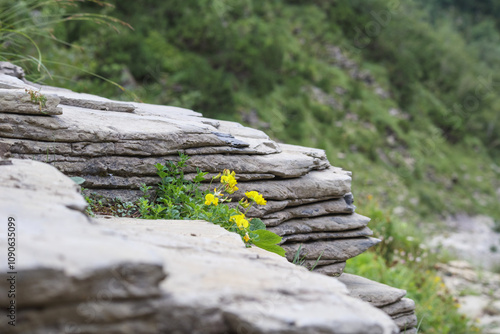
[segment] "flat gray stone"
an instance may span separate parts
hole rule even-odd
[[[133,112],[136,108],[133,104],[119,101],[115,101],[94,95],[82,93],[78,93],[65,89],[60,89],[55,87],[45,86],[41,86],[40,91],[45,94],[53,94],[58,95],[61,101],[60,103],[64,105],[84,108],[96,110],[110,110],[118,112]]]
[[[230,233],[217,226],[199,221],[161,221],[109,218],[98,220],[100,225],[117,229],[130,240],[158,247],[165,260],[165,267],[169,267],[169,276],[161,285],[167,298],[160,302],[161,331],[166,332],[193,333],[216,333],[249,330],[256,333],[312,333],[320,331],[327,333],[366,333],[369,328],[370,333],[396,332],[393,327],[384,329],[364,315],[358,319],[359,325],[350,320],[363,312],[352,306],[340,306],[343,288],[334,279],[321,275],[315,275],[286,261],[281,257],[254,247],[246,249],[238,236]],[[298,305],[293,302],[297,297],[300,301]],[[366,327],[366,322],[371,322],[371,327]]]
[[[312,171],[305,175],[299,178],[279,180],[269,182],[265,181],[261,182],[238,183],[239,190],[243,192],[255,190],[262,194],[266,199],[273,200],[281,200],[307,198],[317,198],[334,197],[339,198],[350,192],[351,184],[351,177],[342,173],[338,173],[333,169],[329,168],[324,170]]]
[[[144,184],[151,186],[157,186],[161,179],[158,177],[152,177],[140,176],[142,177],[132,176],[126,177],[116,176],[110,173],[105,176],[87,175],[79,173],[66,173],[70,175],[81,176],[87,181],[82,186],[86,188],[96,190],[94,191],[99,191],[99,189],[140,189],[141,185]],[[274,178],[274,175],[270,174],[240,174],[239,176],[241,181],[250,181],[268,179],[270,180]],[[185,174],[185,179],[192,181],[198,174]],[[213,176],[218,175],[213,173],[206,175],[207,181]],[[59,163],[52,164],[59,169]]]
[[[304,255],[304,258],[310,260],[318,259],[321,255],[321,259],[328,260],[344,261],[360,254],[381,241],[378,239],[366,237],[359,238],[341,239],[324,241],[322,240],[305,243],[288,243],[280,245],[287,251],[287,260],[292,261],[300,246],[301,246],[301,259]]]
[[[29,160],[22,160],[12,159],[10,164],[0,165],[0,197],[5,204],[11,197],[24,198],[24,203],[16,203],[16,205],[25,205],[31,202],[34,206],[40,201],[44,204],[54,202],[73,210],[84,211],[87,206],[86,202],[82,197],[80,193],[80,188],[76,183],[54,168],[49,165]],[[4,211],[0,212],[5,212],[9,211],[6,206]]]
[[[142,299],[128,300],[109,300],[105,299],[101,300],[96,299],[78,303],[74,303],[55,305],[49,308],[40,309],[23,307],[20,316],[32,322],[44,323],[49,326],[53,325],[55,328],[58,323],[77,323],[82,324],[91,319],[94,324],[112,324],[135,319],[154,320],[155,311],[155,300]],[[17,327],[21,330],[25,322],[20,321]]]
[[[391,316],[394,316],[401,313],[406,313],[411,312],[415,310],[415,302],[412,300],[408,298],[402,298],[402,299],[392,304],[387,305],[380,308],[384,311],[384,312]]]
[[[158,283],[165,275],[159,261],[146,245],[136,246],[127,240],[115,240],[105,233],[92,227],[89,217],[82,213],[87,204],[81,196],[75,183],[51,166],[37,162],[26,160],[12,160],[13,164],[0,166],[0,213],[6,217],[15,218],[18,241],[23,247],[18,247],[16,254],[18,261],[14,268],[18,273],[16,301],[25,308],[54,303],[73,302],[83,301],[101,291],[107,291],[109,298],[126,299],[159,296]],[[0,289],[7,289],[8,270],[4,262],[0,276]],[[8,301],[7,294],[0,295],[0,303],[5,305]],[[0,247],[7,249],[6,240],[1,238]],[[114,283],[109,291],[110,282]]]
[[[2,113],[9,113],[44,116],[53,115],[58,115],[62,114],[62,108],[57,107],[60,101],[59,97],[56,95],[47,95],[43,94],[46,100],[44,104],[37,102],[33,102],[30,95],[27,91],[19,89],[0,89],[0,117],[3,118]],[[36,90],[33,90],[34,93],[40,93]]]
[[[340,276],[342,274],[346,264],[345,262],[339,262],[337,263],[328,265],[318,266],[314,268],[313,272],[314,272],[329,276],[336,277]]]
[[[143,103],[131,102],[134,106],[136,108],[135,113],[137,114],[149,116],[153,115],[158,116],[176,119],[180,118],[194,122],[202,122],[209,123],[216,127],[220,124],[218,120],[213,120],[202,117],[202,114],[189,109],[171,106],[156,105],[152,104]]]
[[[411,329],[417,326],[418,324],[417,318],[414,312],[411,312],[406,314],[402,314],[392,317],[396,324],[400,329],[403,334],[407,329]]]
[[[96,110],[106,110],[106,111],[110,110],[120,112],[132,112],[136,109],[132,104],[124,103],[120,103],[112,101],[108,101],[104,102],[75,98],[70,98],[61,96],[61,104],[91,109]]]
[[[279,145],[269,140],[249,138],[251,143],[240,140],[236,146],[232,137],[221,136],[219,130],[208,124],[183,122],[169,118],[154,116],[143,116],[130,113],[125,113],[110,111],[101,111],[75,107],[63,106],[64,114],[48,118],[35,118],[24,115],[6,114],[2,115],[4,123],[0,124],[0,136],[7,138],[51,142],[78,143],[93,143],[89,149],[91,151],[101,150],[101,155],[108,153],[113,155],[162,156],[175,154],[180,151],[196,148],[202,155],[206,147],[222,147],[218,153],[231,152],[254,154],[267,154],[280,152]]]
[[[317,260],[303,260],[301,261],[302,265],[308,269],[310,269],[314,266],[321,266],[328,265],[332,264],[339,263],[339,261],[333,260],[325,260],[321,259],[319,260],[315,259]]]
[[[313,170],[320,170],[328,168],[329,164],[325,157],[316,158],[303,153],[292,150],[293,147],[282,145],[282,153],[263,155],[250,155],[224,156],[220,155],[210,156],[192,156],[188,162],[190,166],[198,167],[202,170],[207,172],[220,173],[225,169],[229,169],[236,172],[237,176],[241,173],[249,174],[252,173],[263,173],[272,174],[278,177],[285,178],[294,178],[304,175]]]
[[[380,307],[395,303],[400,300],[406,295],[406,291],[388,286],[359,276],[343,273],[338,279],[348,287],[351,296],[359,298],[377,307]]]
[[[69,158],[118,156],[120,159],[123,156],[129,156],[138,158],[156,156],[147,149],[156,150],[155,145],[162,145],[162,142],[153,140],[147,143],[136,141],[102,142],[92,143],[83,141],[76,143],[66,143],[51,141],[47,142],[25,141],[21,144],[19,140],[15,140],[4,138],[0,138],[3,143],[12,147],[12,151],[17,153],[18,158],[34,158],[40,161],[50,153],[55,157],[54,160],[59,160],[62,162],[71,161]],[[220,146],[196,148],[196,153],[192,153],[191,149],[185,149],[175,146],[172,148],[163,147],[160,153],[155,155],[163,161],[162,156],[167,155],[173,155],[178,156],[178,152],[182,152],[191,156],[193,154],[219,154],[223,153],[230,154],[263,154],[263,152],[258,152],[251,148],[245,147],[238,147]],[[33,146],[25,146],[26,142],[35,142]],[[66,168],[72,168],[71,165],[64,164]],[[13,140],[16,145],[9,145]],[[140,151],[141,147],[146,151]],[[37,153],[28,153],[34,151]]]
[[[97,165],[101,167],[97,172],[122,176],[156,175],[154,164],[180,160],[178,154],[168,156],[152,157],[108,156],[103,154],[113,154],[114,148],[110,152],[99,150],[89,150],[89,143],[67,143],[41,142],[24,140],[0,139],[0,142],[10,145],[10,151],[20,156],[27,155],[38,160],[47,159],[47,152],[49,156],[48,163],[58,162],[58,169],[73,173],[78,170],[88,174],[96,173],[93,166]],[[204,171],[217,174],[225,169],[229,169],[236,172],[238,177],[242,174],[270,174],[284,178],[292,178],[301,176],[313,170],[327,169],[329,165],[327,159],[315,158],[303,153],[285,150],[281,153],[266,155],[233,155],[229,156],[220,154],[206,155],[191,155],[184,172],[189,173],[195,172],[197,167]],[[93,158],[86,158],[87,154]],[[100,156],[92,156],[96,154]]]
[[[140,189],[142,184],[144,184],[152,186],[156,186],[161,180],[156,177],[146,177],[144,176],[140,177],[132,176],[128,177],[124,177],[116,176],[112,174],[108,174],[105,176],[85,175],[77,174],[81,175],[86,181],[82,184],[83,187],[97,191],[102,188],[107,189],[111,188],[114,189]]]
[[[207,126],[203,127],[160,118],[139,116],[133,114],[108,111],[99,111],[82,108],[63,106],[63,114],[56,117],[45,118],[11,114],[2,116],[4,120],[4,124],[13,129],[9,132],[7,127],[2,127],[0,133],[3,137],[41,141],[50,141],[71,143],[84,142],[105,142],[123,143],[132,142],[143,143],[145,149],[151,139],[153,145],[168,141],[178,140],[182,142],[193,140],[192,135],[196,135],[199,140],[191,143],[186,147],[215,145],[225,145],[224,141],[212,134],[212,130]],[[188,138],[183,140],[182,135]],[[50,129],[50,135],[46,133]],[[180,148],[184,145],[176,145]]]
[[[301,206],[286,208],[280,211],[268,214],[262,217],[262,219],[267,226],[276,226],[293,219],[300,218],[306,218],[329,215],[330,214],[350,214],[354,212],[355,206],[351,204],[348,204],[344,198],[339,198],[337,199],[332,199],[327,201],[301,205]]]
[[[317,196],[322,193],[316,193],[307,187],[307,183],[301,184],[300,180],[307,178],[303,181],[312,180],[307,176],[314,173],[320,173],[325,171],[314,171],[298,179],[274,180],[242,182],[238,183],[239,190],[231,196],[235,202],[243,197],[245,192],[255,190],[263,194],[269,204],[261,207],[256,207],[255,211],[250,212],[249,216],[266,218],[265,224],[269,226],[274,226],[294,217],[294,215],[299,215],[299,217],[309,217],[308,212],[320,214],[337,213],[353,213],[355,205],[348,205],[344,198],[337,199],[333,199],[323,202],[320,201],[334,197],[339,197],[338,193],[344,191],[337,188],[331,189],[322,194],[326,197],[306,197],[312,195]],[[120,198],[127,201],[132,201],[138,199],[142,194],[141,190],[131,189],[110,189],[102,188],[89,190],[96,191],[101,195],[110,198]],[[291,205],[290,212],[285,212],[281,215],[275,215],[272,217],[264,217],[263,214],[270,212],[275,212]],[[314,203],[309,206],[301,208],[299,205],[302,203]],[[339,188],[344,189],[350,182],[350,176],[344,176],[349,179],[345,185]],[[208,184],[201,184],[201,190],[208,189]],[[280,191],[279,185],[287,187]],[[335,180],[330,183],[334,184]],[[303,198],[299,197],[304,194]],[[322,174],[326,176],[329,174]]]
[[[316,217],[293,219],[282,223],[277,226],[270,227],[267,229],[281,236],[303,233],[324,232],[328,232],[343,231],[365,227],[371,219],[356,213],[351,214],[340,214]]]
[[[27,89],[38,90],[39,88],[34,85],[16,77],[8,75],[0,75],[0,88],[5,89]]]
[[[25,76],[25,73],[23,68],[19,66],[13,64],[9,62],[4,61],[0,61],[0,73],[2,76],[8,76],[16,78],[22,80],[24,80]]]
[[[274,153],[281,152],[281,147],[277,143],[273,141],[263,132],[259,130],[247,127],[235,122],[225,121],[220,120],[217,129],[221,132],[229,134],[235,138],[235,139],[244,141],[249,143],[251,147],[255,147],[257,151],[261,152],[265,154],[270,154]]]
[[[274,200],[267,200],[267,204],[264,206],[258,205],[252,206],[248,212],[247,216],[254,218],[261,218],[269,214],[277,212],[287,208],[297,207],[303,205],[320,202],[328,200],[333,200],[333,198],[304,198],[300,199],[294,199],[278,201]],[[240,193],[239,191],[235,194],[244,196],[244,193]]]
[[[250,147],[233,147],[229,146],[207,147],[198,147],[183,149],[178,151],[182,152],[190,156],[193,155],[200,155],[207,154],[205,155],[216,154],[225,154],[229,155],[234,154],[263,154],[261,155],[268,154],[278,153],[281,151],[280,147],[277,143],[270,141],[263,143],[257,140],[253,140],[249,141],[245,141]]]
[[[23,320],[18,322],[15,328],[10,327],[3,327],[0,323],[0,330],[6,334],[47,334],[62,333],[109,334],[155,334],[159,333],[158,324],[156,320],[156,315],[148,317],[138,317],[134,319],[126,319],[120,320],[114,323],[89,323],[89,317],[85,317],[85,321],[79,322],[75,322],[82,317],[78,315],[86,311],[77,310],[77,315],[62,313],[59,319],[54,323],[47,319],[41,317],[37,311],[32,312],[23,310],[18,311],[18,317]],[[78,304],[77,307],[81,307],[82,304]],[[51,313],[56,311],[49,310]],[[69,305],[70,308],[75,306]]]
[[[85,196],[92,195],[90,194],[95,194],[104,198],[113,199],[118,199],[122,201],[128,202],[132,202],[143,196],[143,192],[138,189],[90,189],[86,188],[83,192]]]
[[[353,230],[334,232],[325,232],[305,233],[290,235],[286,235],[282,237],[282,244],[289,242],[303,242],[317,240],[329,240],[334,239],[353,238],[365,236],[370,236],[374,234],[368,227],[364,227],[359,229]]]

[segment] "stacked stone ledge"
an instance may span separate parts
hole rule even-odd
[[[0,334],[86,333],[91,334],[164,334],[273,333],[289,333],[362,334],[366,333],[395,334],[399,329],[389,316],[377,308],[349,295],[344,284],[325,276],[313,274],[288,262],[280,256],[256,248],[246,249],[239,236],[205,221],[157,221],[107,217],[92,219],[84,213],[86,203],[75,183],[51,166],[37,161],[11,159],[0,162],[0,215],[14,219],[17,239],[13,269],[4,262],[0,265],[0,293]],[[0,249],[8,249],[7,239],[1,237]],[[14,310],[6,308],[13,300],[15,304]]]
[[[263,194],[269,203],[265,206],[252,208],[248,216],[261,218],[270,230],[283,237],[282,246],[287,252],[287,258],[291,260],[299,248],[307,266],[312,267],[320,256],[315,271],[331,276],[341,276],[347,259],[360,254],[380,241],[371,237],[372,233],[367,226],[369,219],[354,212],[350,172],[331,166],[322,150],[275,143],[261,131],[245,127],[237,123],[204,118],[201,114],[181,108],[112,101],[99,97],[51,87],[33,87],[11,76],[0,76],[0,123],[0,153],[13,158],[31,159],[49,163],[67,175],[83,177],[86,181],[83,186],[87,191],[111,198],[133,201],[141,195],[140,184],[155,185],[159,182],[154,164],[178,159],[178,151],[190,156],[186,173],[187,178],[195,176],[197,167],[213,176],[225,169],[235,170],[240,190],[234,196],[238,200],[245,191],[255,190]],[[59,113],[30,108],[31,101],[16,99],[19,108],[31,112],[13,113],[11,106],[12,96],[25,89],[34,89],[45,95],[60,99],[60,106],[53,106]],[[397,304],[404,295],[388,304]],[[403,328],[410,328],[406,322]]]

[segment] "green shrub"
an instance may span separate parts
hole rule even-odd
[[[246,198],[242,198],[237,205],[232,207],[227,204],[232,201],[227,197],[237,191],[235,173],[225,169],[222,174],[212,178],[211,183],[220,177],[220,189],[214,188],[211,192],[210,189],[204,191],[200,190],[200,184],[208,173],[197,170],[197,174],[192,181],[185,179],[183,170],[189,158],[182,153],[178,162],[168,161],[165,165],[159,164],[155,165],[161,181],[153,198],[149,199],[151,187],[143,186],[144,196],[139,199],[137,204],[141,219],[165,219],[206,220],[222,227],[229,231],[238,233],[247,246],[253,245],[284,256],[286,251],[278,245],[282,238],[267,229],[263,222],[257,218],[248,219],[246,215],[253,205],[266,205],[264,198],[255,191],[245,192]]]

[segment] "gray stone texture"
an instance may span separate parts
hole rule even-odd
[[[27,91],[19,89],[0,89],[0,113],[9,113],[33,115],[62,115],[62,109],[58,106],[60,102],[60,98],[56,95],[42,95],[36,90]],[[38,98],[42,98],[46,99],[43,103],[37,100],[32,100],[30,93],[37,94]]]
[[[66,175],[84,177],[85,193],[133,202],[142,195],[140,184],[154,185],[159,182],[154,164],[177,159],[180,152],[190,155],[185,177],[194,178],[197,168],[210,173],[202,187],[208,188],[210,178],[227,169],[234,170],[237,175],[239,191],[232,196],[233,204],[251,190],[259,191],[269,203],[265,206],[254,206],[247,216],[261,218],[271,231],[283,236],[282,246],[288,251],[287,258],[291,259],[300,246],[309,269],[321,255],[315,271],[332,276],[342,275],[346,260],[363,252],[378,242],[367,227],[369,218],[356,214],[351,191],[351,173],[330,165],[323,150],[276,143],[263,132],[237,123],[206,118],[199,113],[188,109],[131,102],[114,101],[101,97],[54,87],[40,86],[27,82],[18,68],[0,63],[0,99],[11,100],[26,89],[38,91],[51,98],[52,115],[45,113],[25,114],[20,106],[12,112],[0,110],[0,159],[11,158],[28,159],[48,163]],[[229,332],[236,330],[234,326],[243,326],[257,333],[302,333],[319,331],[318,323],[299,319],[292,326],[289,313],[261,316],[261,322],[252,322],[258,315],[249,301],[235,297],[222,311],[211,298],[210,291],[200,292],[199,299],[193,291],[185,298],[157,284],[164,275],[174,275],[169,266],[181,268],[181,264],[163,261],[178,239],[129,230],[125,223],[119,231],[102,225],[87,231],[90,221],[81,214],[85,205],[75,185],[61,174],[47,189],[43,189],[43,181],[29,192],[22,190],[24,180],[37,176],[44,180],[49,173],[47,165],[38,163],[30,172],[24,172],[29,160],[15,160],[12,166],[8,160],[0,160],[0,168],[12,175],[0,188],[9,190],[0,193],[0,209],[12,212],[22,212],[21,220],[36,222],[28,224],[33,231],[25,234],[29,244],[24,249],[30,260],[24,264],[31,277],[50,277],[61,284],[56,287],[25,277],[26,305],[33,308],[44,303],[65,304],[67,309],[59,312],[70,324],[75,318],[84,333],[172,332],[172,325],[181,333],[219,333],[222,329]],[[107,270],[111,266],[132,274],[129,290],[118,284],[111,295],[107,312],[99,323],[83,324],[78,314],[82,297],[100,292],[102,286],[91,283],[112,278]],[[333,333],[342,333],[343,322],[350,321],[349,333],[363,333],[365,323],[343,311],[329,313],[329,325],[337,328]],[[48,333],[61,330],[61,322],[47,321],[36,333]],[[156,310],[161,309],[166,321],[151,326],[150,304]],[[125,315],[127,307],[145,310],[136,318],[114,316],[115,312]],[[276,302],[277,309],[291,301],[287,298],[300,298],[295,292],[286,291],[290,294]],[[38,323],[38,311],[26,308],[26,317]],[[388,328],[373,322],[371,333],[386,333]],[[390,302],[397,306],[394,315],[404,313],[405,306],[398,303],[402,296]],[[25,199],[10,208],[3,203],[13,197]],[[208,266],[201,264],[205,276],[218,260],[212,259]],[[59,314],[55,307],[47,311],[46,320]],[[59,250],[49,247],[39,252],[47,243],[60,244]],[[188,246],[179,241],[179,248],[188,249],[206,246]],[[385,297],[373,292],[375,300],[386,302]],[[63,217],[69,224],[59,227],[58,217]],[[302,295],[304,306],[313,302]],[[208,253],[228,254],[228,249]],[[157,230],[160,226],[152,225],[148,231]],[[27,202],[33,210],[23,210]],[[138,234],[148,235],[147,239],[138,238]],[[166,291],[170,294],[168,299],[161,295]],[[107,244],[105,238],[117,239]],[[195,292],[198,283],[189,287]],[[199,255],[193,255],[194,266]],[[364,293],[364,298],[371,298],[369,293]],[[41,198],[37,191],[45,191]],[[136,243],[153,247],[139,247]],[[205,293],[207,298],[206,304],[202,299]],[[45,292],[37,295],[35,289]],[[121,305],[127,299],[131,304]]]
[[[313,269],[314,272],[323,274],[328,276],[337,277],[341,275],[342,274],[346,264],[345,262],[338,262],[338,263],[327,265],[318,266]]]
[[[305,243],[285,243],[281,245],[287,251],[287,258],[291,261],[301,246],[301,255],[310,260],[319,258],[327,260],[343,261],[356,256],[364,252],[364,251],[380,242],[380,239],[365,237],[359,238],[338,239],[326,240],[317,240]]]
[[[408,298],[404,298],[406,291],[388,286],[359,276],[344,273],[337,279],[346,285],[351,295],[369,303],[374,306],[378,307],[392,318],[398,326],[402,333],[416,333],[417,319],[415,312],[415,303]]]
[[[316,240],[343,239],[341,238],[351,238],[367,236],[371,236],[373,233],[369,228],[365,227],[360,229],[344,231],[340,232],[328,232],[308,233],[300,234],[286,235],[282,237],[282,243],[291,242],[304,242]]]
[[[4,321],[0,322],[0,332],[5,334],[30,333],[175,333],[303,333],[362,334],[366,333],[397,334],[398,328],[387,314],[373,306],[349,295],[345,285],[334,278],[315,274],[288,262],[284,258],[256,247],[246,248],[238,235],[203,221],[141,220],[106,216],[91,219],[82,212],[82,199],[74,183],[53,167],[36,161],[12,160],[12,165],[0,165],[0,214],[15,218],[19,245],[16,262],[17,316],[15,328]],[[4,261],[0,278],[0,290],[7,291],[8,285]],[[7,294],[0,294],[0,305],[8,304]],[[6,238],[0,238],[0,248],[7,248]],[[5,319],[6,308],[2,308],[1,315]]]
[[[0,63],[0,74],[7,77],[13,77],[22,80],[24,80],[25,74],[24,69],[21,67],[8,62],[2,61]]]
[[[386,313],[392,316],[399,315],[397,314],[411,312],[415,310],[415,302],[412,300],[408,298],[402,298],[402,299],[394,303],[381,307],[382,310]]]
[[[358,214],[354,213],[352,214],[341,214],[307,218],[293,219],[282,223],[277,226],[267,228],[270,230],[280,235],[291,235],[304,233],[323,232],[332,232],[343,231],[365,227],[371,219]]]
[[[338,279],[347,286],[350,292],[351,296],[355,296],[360,298],[365,301],[370,303],[375,306],[380,307],[395,303],[406,295],[406,291],[388,286],[359,276],[348,274],[344,274]]]

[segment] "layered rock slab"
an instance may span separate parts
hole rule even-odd
[[[5,113],[12,113],[34,115],[58,115],[62,114],[62,109],[58,107],[61,99],[56,95],[42,95],[37,91],[32,90],[8,89],[0,89],[0,112]]]
[[[57,165],[58,169],[68,174],[83,172],[89,175],[111,174],[126,177],[132,175],[139,176],[156,176],[155,164],[179,160],[179,155],[172,155],[155,157],[103,156],[104,153],[111,154],[115,152],[104,152],[100,150],[89,150],[90,143],[72,143],[42,142],[18,139],[10,139],[2,138],[3,145],[8,146],[11,153],[21,156],[30,155],[33,159]],[[320,170],[329,168],[330,166],[325,156],[312,157],[297,151],[295,146],[282,144],[283,154],[267,155],[245,155],[229,156],[220,154],[202,155],[192,155],[184,171],[186,174],[195,173],[197,168],[207,172],[216,174],[225,169],[233,170],[238,172],[238,177],[242,174],[269,174],[279,178],[295,178],[304,175],[313,170]]]
[[[51,163],[66,174],[83,177],[86,181],[83,186],[93,192],[106,197],[116,197],[132,202],[142,195],[141,184],[154,185],[157,181],[155,164],[178,160],[177,152],[194,153],[186,170],[187,178],[192,177],[197,168],[210,172],[211,176],[227,168],[235,171],[238,175],[240,194],[252,190],[260,191],[268,201],[268,206],[261,208],[253,208],[248,214],[252,217],[260,217],[267,226],[276,226],[289,220],[301,218],[305,219],[336,214],[352,214],[355,208],[350,193],[350,173],[329,165],[324,151],[289,145],[279,145],[272,141],[263,132],[244,127],[237,123],[203,118],[201,114],[185,109],[134,103],[134,110],[121,110],[119,101],[112,106],[110,100],[51,87],[40,87],[41,91],[47,94],[58,94],[61,99],[62,115],[47,117],[29,117],[25,115],[3,114],[4,123],[0,125],[0,151],[5,152],[16,158],[28,158]],[[357,233],[360,238],[368,234],[350,230],[349,235],[325,234],[332,231],[325,230],[321,233],[285,238],[284,243],[291,242],[333,240]],[[343,270],[343,266],[329,264],[327,272]],[[366,241],[358,238],[360,250]]]
[[[304,243],[285,243],[281,245],[287,252],[287,258],[291,261],[299,249],[300,247],[304,255],[305,259],[312,260],[320,258],[328,260],[343,261],[361,254],[369,248],[377,244],[381,240],[374,238],[347,238],[343,239],[324,240]]]
[[[397,333],[397,327],[385,313],[357,299],[348,296],[344,285],[333,278],[315,274],[291,264],[281,257],[256,248],[246,249],[238,235],[230,233],[219,227],[202,221],[152,221],[104,217],[91,221],[82,211],[74,183],[53,168],[38,162],[13,160],[11,165],[0,165],[0,213],[15,218],[20,244],[16,265],[18,297],[17,324],[15,328],[1,321],[0,328],[1,333],[43,333],[76,331],[88,333],[215,333],[246,331],[257,333]],[[3,268],[0,283],[2,290],[7,289],[7,282]],[[42,170],[47,178],[39,179],[33,170]],[[0,303],[5,305],[7,296],[1,294]],[[6,240],[1,238],[0,247],[6,248]],[[30,202],[24,202],[31,192]]]
[[[369,303],[374,306],[379,308],[389,315],[395,322],[402,333],[416,333],[417,319],[415,312],[415,305],[414,301],[405,297],[406,291],[388,286],[362,277],[350,274],[344,273],[337,279],[346,285],[351,295]]]
[[[192,111],[178,108],[133,103],[134,110],[121,110],[119,101],[112,108],[110,100],[51,87],[40,87],[42,93],[60,95],[63,115],[48,117],[27,117],[23,115],[1,115],[6,122],[0,125],[0,150],[16,158],[28,158],[50,163],[68,175],[83,177],[86,181],[83,186],[93,192],[106,197],[116,197],[132,202],[142,195],[140,188],[142,184],[153,185],[157,183],[155,164],[178,160],[177,152],[193,153],[185,172],[187,177],[193,177],[197,168],[210,172],[212,176],[224,169],[234,170],[238,176],[240,192],[235,198],[246,191],[255,190],[263,194],[269,204],[261,208],[253,208],[248,214],[252,217],[260,217],[267,226],[275,226],[293,219],[303,219],[340,214],[352,214],[355,210],[350,193],[351,174],[330,165],[324,151],[285,144],[279,145],[272,141],[263,132],[244,127],[237,123],[207,119]],[[352,230],[343,235],[323,229],[322,233],[286,237],[283,243],[292,242],[334,240],[351,236],[363,237],[368,235],[367,229],[363,232]],[[359,244],[365,241],[358,237]]]
[[[236,170],[241,190],[257,190],[264,193],[268,200],[268,205],[260,210],[252,209],[249,216],[262,218],[269,228],[284,236],[283,244],[293,248],[302,243],[307,243],[309,250],[321,248],[324,242],[342,244],[355,242],[354,248],[361,249],[371,240],[366,238],[371,232],[365,227],[369,219],[353,213],[355,209],[350,191],[350,173],[329,165],[324,151],[275,143],[263,132],[243,126],[237,123],[204,118],[200,113],[181,108],[115,101],[87,94],[81,94],[54,87],[36,86],[23,80],[22,74],[15,68],[15,76],[0,75],[0,87],[38,90],[45,95],[55,94],[60,98],[63,115],[55,116],[31,116],[0,113],[0,157],[9,155],[49,162],[67,174],[87,178],[84,187],[103,196],[133,201],[143,194],[139,189],[141,183],[154,184],[154,164],[166,160],[175,160],[178,150],[191,156],[190,170],[186,174],[188,178],[193,176],[196,167],[210,172],[209,176],[215,175],[224,168]],[[342,273],[346,261],[336,259],[305,259],[307,267],[316,266],[316,271],[335,276]]]
[[[169,260],[168,264],[172,274],[161,285],[173,296],[164,303],[178,303],[186,307],[203,304],[210,309],[222,298],[226,307],[225,319],[233,326],[249,332],[273,331],[284,330],[300,333],[317,330],[323,326],[313,323],[326,318],[338,333],[351,333],[353,329],[340,323],[340,319],[350,321],[352,311],[349,307],[337,315],[333,316],[329,300],[331,296],[329,291],[341,291],[340,287],[331,284],[325,276],[330,287],[326,290],[313,288],[314,284],[325,285],[320,281],[305,283],[303,275],[311,275],[306,271],[291,264],[274,254],[270,254],[257,248],[245,249],[239,237],[230,234],[232,241],[228,239],[225,231],[206,223],[193,230],[190,224],[198,222],[139,221],[128,219],[99,219],[99,223],[108,226],[119,224],[121,232],[126,234],[130,240],[146,242],[151,245],[157,245]],[[294,316],[287,314],[286,305],[292,305],[294,298],[299,298],[301,305],[294,305],[304,313],[297,319],[297,312],[293,311]],[[189,322],[198,325],[201,332],[206,325],[197,320],[198,312],[189,316]],[[174,319],[165,323],[167,332],[173,330],[180,320]],[[203,230],[216,230],[215,240],[207,240]],[[276,260],[281,260],[275,265],[285,272],[281,273],[268,268]],[[240,255],[254,263],[251,267],[240,262]],[[217,254],[217,266],[208,258],[207,254]],[[215,292],[220,285],[225,286],[223,296]],[[201,244],[206,244],[203,254],[196,250]],[[186,262],[196,261],[197,265],[192,267],[186,267]],[[321,311],[321,307],[313,306],[318,302],[326,307],[327,311]],[[154,230],[154,237],[139,231]],[[378,332],[381,330],[376,326],[369,331]],[[232,300],[231,293],[238,295],[237,300]],[[176,274],[189,271],[189,276]],[[175,250],[180,243],[184,244],[181,249]],[[190,280],[192,284],[186,285],[186,277]],[[175,241],[169,239],[172,235],[176,235]],[[305,319],[313,315],[316,320]],[[267,300],[263,306],[259,300]],[[317,279],[324,277],[311,274]],[[171,312],[168,308],[168,313],[163,316],[168,317]],[[220,248],[219,241],[224,247]],[[300,330],[293,330],[297,326]],[[226,248],[231,244],[231,249]]]

